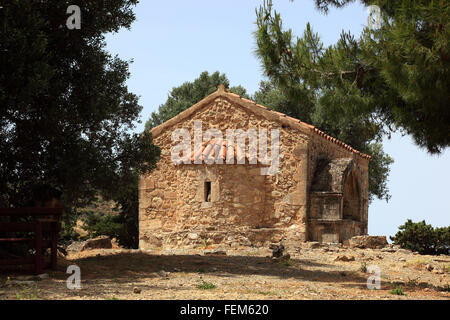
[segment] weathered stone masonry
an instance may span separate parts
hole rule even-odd
[[[359,152],[313,127],[298,120],[268,109],[219,87],[217,91],[165,123],[152,129],[154,140],[161,149],[161,158],[155,170],[149,175],[140,177],[139,194],[139,216],[140,248],[198,247],[209,244],[231,246],[265,246],[269,243],[283,241],[292,247],[302,241],[341,242],[353,236],[367,234],[368,200],[368,165],[370,157]],[[172,163],[171,150],[178,142],[172,140],[172,132],[178,128],[188,128],[193,138],[194,121],[202,121],[202,130],[216,128],[225,134],[226,129],[276,129],[280,131],[280,160],[278,173],[271,176],[260,175],[261,164],[177,164]],[[270,134],[268,145],[270,154]]]

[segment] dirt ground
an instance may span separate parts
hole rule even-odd
[[[0,275],[0,299],[140,299],[294,299],[450,299],[449,277],[450,273],[450,257],[418,255],[401,249],[394,252],[387,252],[377,249],[350,249],[321,245],[318,249],[302,248],[299,252],[292,254],[289,260],[272,262],[270,249],[228,249],[225,254],[211,255],[201,249],[164,251],[160,252],[122,249],[98,249],[72,254],[58,260],[58,271],[48,271],[49,278],[38,281],[23,274],[2,271]],[[73,290],[67,288],[66,281],[69,276],[66,272],[68,265],[78,265],[81,271],[81,289]],[[381,289],[367,289],[367,280],[371,275],[364,270],[371,265],[376,265],[381,273]],[[334,261],[338,257],[344,256],[355,261]],[[392,290],[399,287],[404,295],[392,294]]]

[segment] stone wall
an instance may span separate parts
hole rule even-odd
[[[218,98],[210,104],[187,119],[155,137],[155,143],[161,147],[161,158],[155,171],[149,176],[141,177],[139,189],[139,206],[140,248],[201,246],[206,244],[225,245],[248,245],[261,246],[282,240],[295,243],[306,240],[306,210],[307,136],[296,130],[282,125],[246,111],[224,98]],[[188,128],[193,138],[193,128],[195,120],[201,120],[203,132],[211,128],[218,128],[225,135],[226,129],[244,129],[253,128],[278,129],[280,133],[280,162],[279,173],[272,176],[265,176],[260,174],[261,165],[239,164],[187,164],[175,165],[170,159],[170,151],[177,142],[172,142],[171,133],[177,128]],[[205,201],[205,182],[211,182],[211,202]],[[268,145],[270,153],[270,134]]]
[[[260,112],[266,112],[261,108],[245,108],[240,105],[240,98],[227,98],[214,93],[212,98],[203,106],[190,109],[176,117],[184,117],[169,120],[170,126],[153,130],[155,143],[161,147],[161,159],[150,176],[141,176],[139,187],[139,216],[140,248],[155,248],[198,247],[213,244],[217,246],[266,246],[270,243],[282,241],[289,247],[295,247],[305,240],[338,241],[367,232],[367,191],[368,177],[367,172],[368,160],[314,133],[308,133],[309,127],[299,124],[298,120],[291,126],[294,121],[283,116],[282,121],[276,121],[275,112],[270,112],[270,118]],[[220,130],[225,137],[226,129],[268,129],[278,129],[280,133],[280,158],[278,174],[266,176],[260,174],[261,165],[239,164],[174,164],[171,159],[171,150],[178,142],[172,140],[172,132],[178,128],[187,128],[194,137],[194,121],[202,120],[202,132],[212,128]],[[319,222],[324,219],[341,219],[345,200],[343,195],[324,197],[311,189],[317,165],[324,159],[346,159],[354,162],[354,176],[359,185],[361,204],[361,221]],[[205,188],[210,188],[210,199],[206,197]],[[347,198],[346,205],[353,203],[354,198]],[[268,140],[269,155],[271,142],[269,133]]]
[[[353,236],[367,234],[368,216],[368,168],[369,160],[358,155],[349,150],[340,147],[323,136],[313,135],[310,140],[309,147],[308,170],[308,190],[310,209],[308,217],[308,240],[326,242],[333,239],[341,242]],[[338,219],[336,212],[339,208],[341,212]]]
[[[350,220],[313,220],[309,221],[308,228],[308,238],[314,241],[323,242],[342,242],[351,238],[356,235],[359,235],[363,233],[363,226],[361,222],[354,221]]]

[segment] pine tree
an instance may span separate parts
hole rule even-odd
[[[257,54],[261,61],[267,76],[290,100],[302,100],[303,110],[297,107],[298,116],[306,120],[310,119],[321,128],[334,134],[357,148],[360,143],[352,140],[356,136],[347,133],[345,127],[358,127],[353,118],[359,118],[362,125],[358,130],[366,127],[373,132],[359,136],[364,141],[369,141],[372,134],[372,140],[379,141],[380,136],[398,129],[412,135],[417,144],[432,153],[438,153],[449,144],[450,114],[448,90],[450,86],[449,63],[449,3],[445,1],[414,1],[410,0],[394,1],[363,1],[363,5],[378,5],[382,15],[381,27],[377,29],[366,28],[359,39],[344,31],[335,45],[325,48],[308,23],[302,37],[294,39],[291,30],[283,30],[281,16],[272,9],[272,1],[266,1],[257,12]],[[317,7],[327,13],[329,6],[342,7],[354,1],[315,0]],[[338,127],[335,122],[343,122]]]
[[[359,150],[372,156],[369,166],[369,191],[370,199],[376,198],[389,200],[390,196],[387,184],[387,180],[393,159],[383,152],[381,142],[383,135],[387,133],[385,123],[378,116],[377,103],[379,102],[368,88],[379,90],[384,84],[379,73],[370,73],[362,78],[362,57],[363,53],[358,40],[348,33],[342,33],[340,39],[335,45],[325,48],[320,40],[319,34],[314,33],[308,22],[302,37],[294,40],[291,30],[284,31],[280,15],[272,10],[270,0],[257,10],[257,30],[255,34],[257,45],[256,53],[262,64],[269,81],[261,87],[263,94],[255,94],[256,101],[309,123]]]

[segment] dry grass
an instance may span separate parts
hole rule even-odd
[[[268,250],[229,251],[227,255],[203,255],[201,250],[173,254],[149,253],[121,250],[95,250],[78,253],[59,260],[58,270],[50,273],[50,279],[36,282],[36,288],[5,285],[6,275],[17,276],[11,273],[0,275],[0,299],[105,299],[109,300],[128,299],[318,299],[450,299],[450,293],[444,290],[448,282],[448,274],[438,275],[415,267],[428,262],[426,257],[418,259],[404,267],[394,254],[385,254],[381,260],[374,257],[380,252],[373,253],[374,258],[367,261],[367,265],[378,264],[381,270],[382,289],[378,290],[369,290],[366,285],[369,274],[360,271],[363,262],[359,259],[349,262],[334,262],[335,254],[326,254],[321,250],[303,250],[300,255],[292,255],[290,260],[274,262],[267,256]],[[66,286],[66,267],[75,263],[81,268],[82,290],[68,290]],[[399,285],[408,296],[398,296],[389,293]],[[448,269],[449,265],[445,262],[439,267]],[[364,258],[370,258],[371,252],[366,252]],[[140,289],[141,293],[133,293],[136,287]],[[404,279],[400,283],[396,283],[397,279]],[[354,253],[347,250],[346,255]]]

